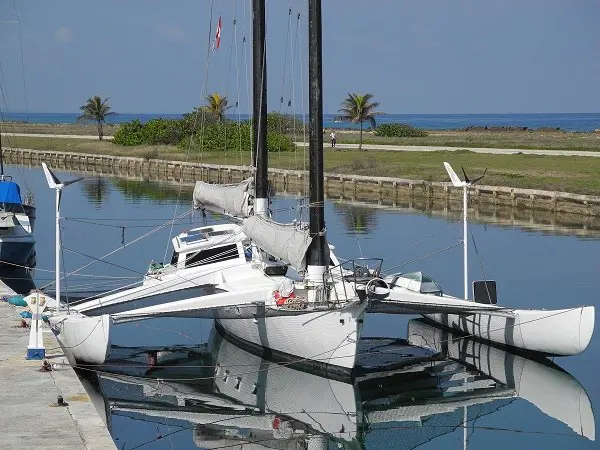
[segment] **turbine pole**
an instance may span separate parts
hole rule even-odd
[[[60,184],[55,187],[55,290],[56,294],[55,294],[57,303],[56,304],[56,311],[60,313],[60,195],[62,187]]]
[[[81,180],[82,178],[61,182],[52,172],[45,163],[42,163],[43,170],[50,188],[55,190],[55,287],[56,295],[55,295],[57,303],[56,308],[56,312],[60,312],[60,204],[62,189],[67,186]]]
[[[466,182],[463,187],[463,252],[464,274],[464,299],[468,301],[468,188],[469,186]]]

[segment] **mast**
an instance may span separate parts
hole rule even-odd
[[[4,174],[3,157],[2,138],[2,127],[0,123],[0,179],[3,178]],[[0,118],[0,122],[1,124],[1,120]]]
[[[267,134],[267,83],[265,37],[265,0],[253,0],[253,121],[253,165],[256,169],[255,181],[256,185],[255,196],[255,214],[267,215],[268,211],[268,165]]]
[[[309,198],[310,202],[309,209],[309,227],[310,235],[314,237],[308,253],[308,278],[314,281],[321,281],[328,264],[326,260],[326,249],[324,209],[323,156],[323,113],[322,90],[322,27],[321,0],[309,0],[309,150]]]

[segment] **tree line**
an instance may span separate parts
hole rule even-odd
[[[220,149],[238,145],[250,149],[251,129],[251,122],[247,121],[239,123],[228,120],[226,114],[230,107],[227,97],[215,92],[205,97],[206,104],[195,108],[191,113],[183,114],[181,119],[153,119],[146,123],[136,120],[121,124],[113,139],[116,144],[125,145],[161,144],[182,145],[189,139],[193,142],[197,132],[202,131],[202,142],[209,149]],[[382,124],[377,128],[376,117],[385,113],[377,110],[379,102],[374,101],[373,94],[348,93],[341,105],[336,120],[360,125],[360,137],[359,148],[362,149],[364,124],[366,121],[378,136],[397,137],[419,137],[426,136],[426,132],[405,124],[393,123]],[[270,150],[290,150],[295,147],[288,134],[296,130],[296,121],[291,117],[276,113],[269,113],[267,121],[268,132],[267,143]],[[111,110],[108,97],[102,100],[98,95],[89,98],[80,108],[82,112],[77,121],[94,121],[97,125],[99,139],[103,140],[103,126],[109,116],[117,114]]]

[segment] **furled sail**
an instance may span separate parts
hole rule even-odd
[[[250,210],[249,202],[251,179],[247,179],[239,183],[222,185],[205,183],[197,180],[193,194],[193,204],[195,209],[208,209],[214,212],[221,213],[236,217],[248,217]]]
[[[298,224],[282,224],[271,220],[264,217],[255,215],[244,219],[242,228],[245,235],[251,239],[260,248],[268,253],[290,265],[300,271],[305,270],[307,265],[306,256],[309,247],[312,241],[308,229],[304,228],[299,228]]]

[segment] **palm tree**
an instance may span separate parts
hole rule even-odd
[[[379,106],[379,102],[372,102],[373,95],[369,93],[365,94],[349,93],[347,98],[343,101],[342,108],[337,111],[343,114],[337,118],[340,120],[345,121],[349,121],[353,123],[360,123],[360,139],[359,150],[362,150],[363,134],[363,124],[365,121],[369,121],[374,129],[376,126],[375,116],[383,113],[374,110]]]
[[[98,96],[95,96],[88,99],[86,103],[80,107],[82,114],[77,118],[77,122],[85,120],[91,120],[97,122],[99,140],[103,140],[103,125],[107,116],[114,115],[117,113],[110,111],[112,109],[108,104],[108,97],[103,100]]]
[[[219,122],[225,120],[225,113],[227,109],[231,108],[231,106],[227,106],[228,100],[226,96],[222,96],[218,93],[215,92],[206,96],[205,98],[208,104],[202,108],[206,111],[213,115]]]

